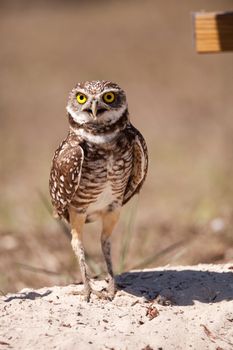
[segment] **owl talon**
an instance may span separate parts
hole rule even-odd
[[[106,293],[104,289],[100,291],[95,290],[91,288],[84,288],[80,291],[73,291],[69,294],[74,295],[79,295],[84,296],[84,301],[89,302],[90,302],[90,300],[91,294],[95,295],[100,299],[109,300],[108,293]]]

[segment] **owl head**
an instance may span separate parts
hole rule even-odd
[[[115,123],[127,110],[127,104],[125,92],[115,83],[108,81],[85,81],[87,82],[78,83],[72,90],[69,95],[67,107],[66,108],[70,118],[72,118],[72,122],[79,124],[83,124],[90,123],[94,124]]]

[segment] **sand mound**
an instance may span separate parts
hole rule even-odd
[[[71,295],[71,291],[81,290],[82,285],[71,285],[64,287],[43,288],[38,290],[25,289],[16,294],[9,294],[0,298],[0,350],[5,349],[62,349],[66,350],[81,349],[141,349],[169,349],[205,349],[224,350],[233,349],[233,265],[205,265],[178,267],[167,266],[150,270],[134,271],[118,276],[117,281],[120,289],[113,301],[99,300],[93,295],[90,303],[85,303],[80,296]],[[105,281],[93,281],[97,290],[106,286]]]

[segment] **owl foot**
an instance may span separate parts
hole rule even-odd
[[[84,296],[84,301],[89,302],[90,302],[90,300],[91,294],[95,295],[100,299],[109,300],[108,293],[106,293],[104,289],[100,291],[98,291],[94,289],[89,286],[88,287],[84,287],[81,291],[73,291],[69,294],[76,295],[80,295]]]

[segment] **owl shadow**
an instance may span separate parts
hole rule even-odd
[[[198,271],[188,269],[183,271],[175,270],[153,270],[129,272],[117,276],[116,281],[119,289],[134,296],[143,297],[149,301],[157,300],[157,302],[163,305],[178,305],[182,306],[193,305],[195,300],[204,303],[216,303],[224,300],[229,301],[233,299],[233,275],[232,271],[226,272]]]
[[[13,300],[19,299],[24,300],[28,299],[29,300],[36,300],[36,299],[45,297],[52,293],[52,291],[48,290],[43,293],[39,293],[34,291],[24,292],[20,292],[10,296],[5,299],[4,302],[11,302]]]

